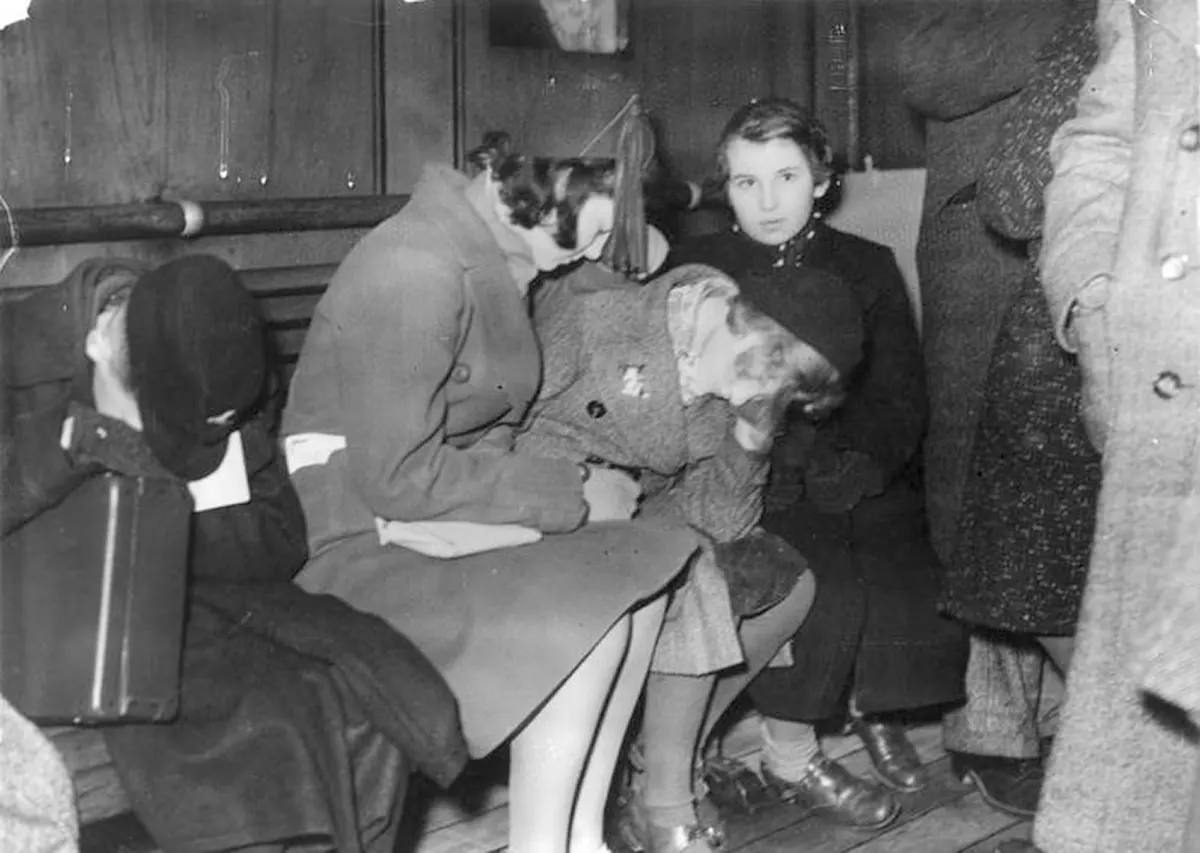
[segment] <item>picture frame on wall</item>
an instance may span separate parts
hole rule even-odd
[[[494,47],[531,48],[598,54],[617,54],[629,49],[630,0],[488,0],[488,42]]]

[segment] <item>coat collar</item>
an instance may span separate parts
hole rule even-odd
[[[501,263],[507,266],[515,281],[523,286],[530,283],[538,271],[527,245],[500,221],[490,202],[484,183],[489,178],[482,174],[473,180],[445,164],[428,164],[425,169],[408,203],[416,217],[439,223],[457,260],[466,270]]]
[[[824,258],[828,251],[828,241],[829,227],[820,219],[813,216],[799,233],[784,243],[777,246],[766,245],[752,239],[739,229],[731,228],[727,238],[734,252],[743,259],[740,265],[745,270],[760,273],[768,273],[780,269],[814,265],[816,260]]]

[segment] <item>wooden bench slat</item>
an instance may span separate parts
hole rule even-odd
[[[240,271],[241,278],[247,289],[257,296],[298,292],[324,291],[338,265],[332,263],[278,267],[248,268]]]
[[[324,290],[314,292],[295,295],[260,297],[258,301],[259,310],[269,327],[277,328],[301,326],[306,327],[310,321],[315,307]]]

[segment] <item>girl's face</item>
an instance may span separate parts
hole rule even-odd
[[[797,235],[809,220],[815,200],[823,196],[830,186],[828,181],[815,185],[808,159],[802,149],[790,139],[778,138],[759,143],[735,137],[727,146],[726,155],[729,171],[727,193],[739,227],[755,241],[768,245],[779,245]]]
[[[595,260],[600,257],[613,228],[614,214],[614,201],[612,197],[593,193],[579,210],[577,222],[577,239],[575,248],[564,248],[555,242],[556,223],[552,219],[532,229],[519,229],[527,239],[537,268],[542,271],[551,271],[581,258]]]

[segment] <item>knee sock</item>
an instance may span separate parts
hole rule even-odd
[[[776,775],[786,780],[795,781],[801,779],[809,763],[820,754],[820,745],[814,728],[809,724],[764,717],[761,728],[762,744],[762,761]]]

